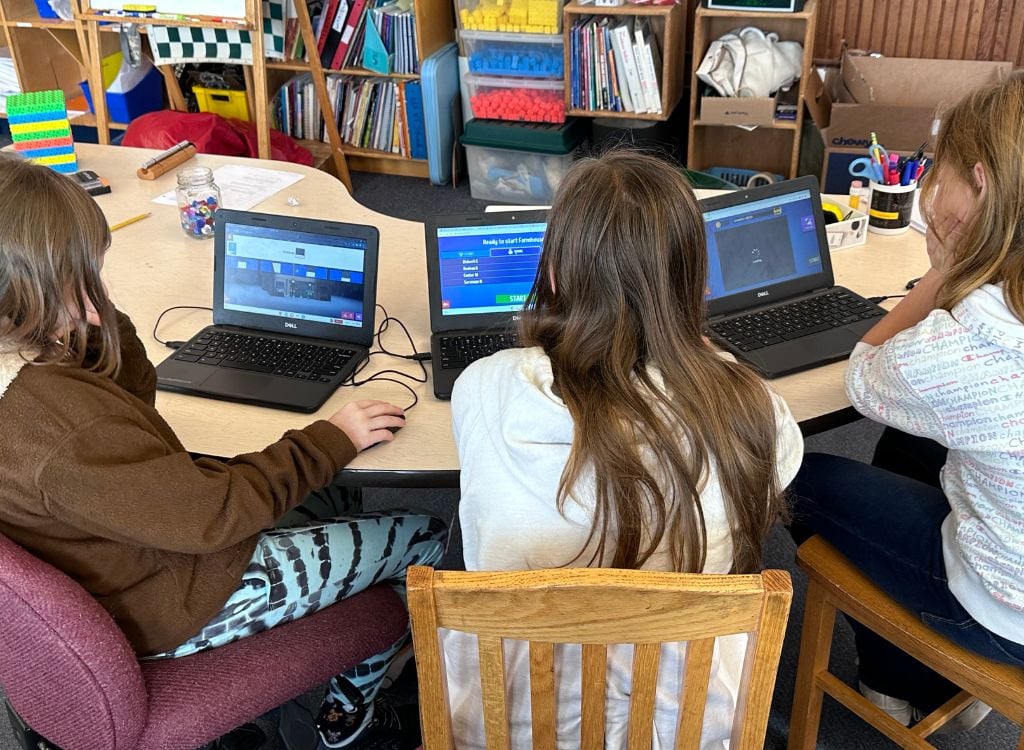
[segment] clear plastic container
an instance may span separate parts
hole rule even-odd
[[[510,203],[521,205],[550,205],[556,190],[573,160],[573,153],[561,154],[549,154],[498,148],[474,146],[466,144],[471,193],[473,199]]]
[[[541,34],[561,34],[562,8],[563,0],[455,0],[460,30],[492,31]]]
[[[215,184],[212,169],[205,167],[196,167],[179,171],[177,177],[176,198],[181,226],[186,235],[194,239],[208,239],[214,236],[214,214],[221,205],[222,200],[220,188]]]
[[[476,75],[489,75],[555,79],[564,79],[564,70],[563,40],[561,35],[515,34],[496,32],[464,31],[460,33],[471,74]]]
[[[504,78],[470,75],[465,78],[469,94],[472,114],[475,118],[525,122],[561,123],[565,121],[564,81],[549,79]]]

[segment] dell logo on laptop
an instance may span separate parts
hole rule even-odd
[[[758,291],[757,293],[757,297],[760,298],[769,296],[769,292],[768,290],[764,290],[762,291]]]
[[[297,323],[287,322],[288,321],[284,322],[284,326],[287,328],[296,329],[298,329]]]

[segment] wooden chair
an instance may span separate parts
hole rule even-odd
[[[562,643],[583,644],[582,736],[579,745],[584,750],[603,750],[605,733],[605,668],[608,645],[635,643],[628,734],[630,750],[651,748],[660,643],[688,641],[685,679],[681,685],[680,717],[676,748],[697,748],[700,738],[715,636],[737,633],[750,633],[730,746],[736,750],[762,748],[792,593],[791,579],[786,571],[768,570],[759,575],[703,575],[588,568],[502,572],[442,572],[418,565],[408,570],[408,596],[419,681],[421,723],[425,750],[454,750],[454,742],[437,628],[473,633],[478,635],[485,730],[488,750],[509,750],[502,639],[529,641],[530,684],[533,746],[536,750],[554,750],[556,737],[553,644]]]
[[[789,750],[811,750],[816,746],[823,696],[828,694],[903,748],[933,748],[925,739],[976,697],[1018,724],[1024,724],[1024,670],[1000,664],[978,656],[952,643],[923,624],[918,617],[892,600],[823,539],[815,536],[798,549],[797,561],[809,576],[796,685],[788,745]],[[911,728],[903,726],[828,671],[828,664],[836,609],[855,619],[962,688],[962,692]],[[1024,750],[1024,737],[1017,749]]]

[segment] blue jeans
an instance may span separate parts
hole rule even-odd
[[[820,534],[892,598],[918,615],[926,625],[959,645],[981,655],[1006,664],[1024,666],[1024,646],[995,635],[974,620],[949,590],[942,550],[941,525],[951,509],[938,483],[938,473],[945,461],[945,449],[931,441],[887,430],[879,444],[873,466],[831,455],[808,454],[792,486],[794,505],[791,533],[798,544],[814,533]],[[955,685],[852,620],[856,637],[860,680],[878,692],[908,701],[915,707],[929,713],[958,692]]]

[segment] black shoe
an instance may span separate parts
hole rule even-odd
[[[353,733],[342,719],[334,722],[316,723],[325,745],[330,748],[347,747],[353,750],[414,750],[420,746],[420,712],[417,706],[395,706],[383,695],[377,698],[369,712],[370,719]],[[352,716],[351,725],[355,725],[355,713],[335,712],[335,715],[341,717]]]
[[[375,711],[375,704],[346,706],[329,695],[324,698],[315,722],[323,743],[327,748],[341,748],[349,746],[371,724]]]

